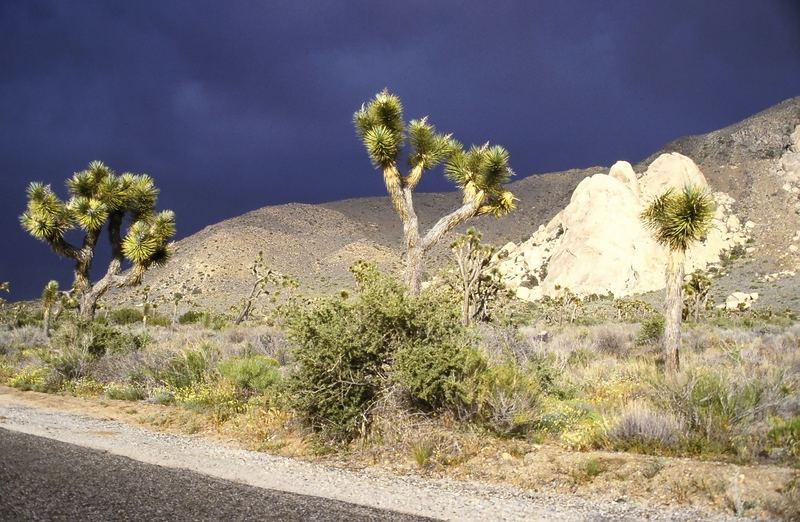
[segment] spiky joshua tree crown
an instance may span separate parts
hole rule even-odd
[[[75,260],[75,280],[72,287],[82,299],[81,312],[87,316],[93,315],[97,300],[110,286],[126,286],[138,284],[146,271],[152,266],[166,262],[170,254],[170,239],[175,235],[175,217],[172,211],[154,211],[158,193],[151,176],[127,173],[117,175],[101,162],[95,160],[83,171],[75,173],[66,183],[69,198],[62,201],[48,185],[37,182],[29,184],[27,208],[20,218],[23,228],[34,237],[48,244],[57,254]],[[89,274],[98,240],[105,225],[111,246],[112,258],[104,276],[93,285],[89,280]],[[83,238],[80,244],[72,244],[67,238],[68,233],[83,231]],[[125,260],[130,262],[131,268],[126,275],[120,274]]]
[[[477,214],[505,215],[514,209],[514,195],[502,186],[514,174],[508,165],[509,154],[502,146],[485,144],[481,146],[472,146],[467,150],[449,134],[440,134],[426,117],[410,121],[406,127],[404,122],[402,104],[397,96],[383,90],[354,114],[354,124],[358,135],[361,139],[373,164],[383,170],[387,185],[392,182],[389,177],[396,176],[401,188],[415,188],[424,172],[444,163],[445,175],[462,190],[465,202],[475,202],[478,206]],[[397,165],[404,151],[407,153],[409,168],[408,175],[401,175]]]

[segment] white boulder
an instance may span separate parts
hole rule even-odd
[[[567,288],[581,296],[593,294],[604,295],[610,292],[619,297],[662,289],[665,283],[666,251],[641,224],[640,214],[653,196],[671,188],[680,190],[687,182],[707,186],[705,178],[691,159],[676,153],[659,155],[639,180],[628,162],[617,162],[607,174],[597,174],[583,180],[575,189],[568,205],[547,224],[542,226],[526,241],[520,245],[508,244],[501,249],[496,261],[505,283],[521,299],[531,301],[556,292],[556,287]],[[687,251],[686,272],[706,268],[709,264],[718,263],[722,252],[746,241],[748,229],[730,212],[734,199],[722,193],[716,193],[717,209],[705,241]]]
[[[726,310],[735,311],[743,311],[749,309],[754,302],[758,299],[759,295],[758,293],[754,293],[734,292],[726,298],[725,305],[724,304]]]

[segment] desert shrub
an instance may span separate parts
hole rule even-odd
[[[25,391],[36,391],[41,392],[54,391],[60,386],[60,382],[54,378],[50,369],[42,367],[29,366],[18,371],[7,380],[7,384],[12,387]]]
[[[69,393],[78,397],[95,397],[103,393],[105,386],[91,377],[84,377],[86,376],[76,379],[63,381],[61,388],[62,391]]]
[[[174,404],[197,411],[210,413],[215,421],[220,423],[239,413],[247,411],[247,404],[240,399],[234,384],[226,380],[205,382],[195,381],[191,385],[173,390],[171,400]]]
[[[682,428],[680,421],[673,415],[667,412],[656,411],[645,404],[634,402],[626,407],[610,429],[607,436],[614,449],[650,452],[665,449],[674,449],[679,441]]]
[[[112,311],[108,316],[110,322],[119,325],[128,325],[142,322],[143,318],[143,314],[142,310],[131,308],[120,308]]]
[[[201,322],[205,314],[203,312],[195,310],[189,310],[181,315],[178,319],[178,323],[182,325],[195,324]]]
[[[89,376],[92,364],[99,357],[91,352],[86,344],[80,343],[74,344],[65,344],[53,349],[43,349],[38,351],[38,357],[44,364],[59,374],[63,379],[70,380],[74,380]]]
[[[224,328],[229,322],[227,318],[221,315],[208,312],[203,314],[202,321],[203,328],[215,330],[220,330]]]
[[[145,391],[140,387],[136,385],[128,383],[111,383],[105,386],[104,391],[105,394],[109,399],[116,400],[135,401],[142,400],[146,397]]]
[[[729,454],[750,458],[754,449],[765,443],[765,434],[754,433],[752,428],[775,412],[787,390],[782,374],[764,374],[710,370],[691,368],[672,378],[658,377],[659,381],[651,384],[650,400],[659,407],[675,414],[686,428],[686,451],[695,454]]]
[[[106,354],[121,355],[137,351],[147,343],[147,336],[139,334],[134,334],[118,330],[113,327],[93,322],[65,322],[56,331],[49,346],[42,346],[35,350],[36,355],[46,366],[51,368],[66,380],[76,380],[90,376],[93,367],[100,358]]]
[[[156,313],[152,313],[148,318],[147,324],[152,326],[167,327],[171,325],[172,323],[171,319],[165,315]]]
[[[457,354],[464,335],[457,309],[429,294],[418,298],[407,296],[403,285],[395,279],[379,274],[375,265],[359,263],[352,268],[357,284],[355,299],[329,296],[289,310],[286,316],[288,335],[292,345],[296,368],[291,377],[292,401],[301,418],[313,429],[334,440],[347,440],[366,430],[370,424],[372,408],[381,397],[390,380],[391,364],[396,354],[403,349],[404,371],[398,371],[400,381],[406,379],[412,394],[416,393],[420,399],[437,405],[454,392],[447,377],[440,377],[425,369],[412,372],[409,366],[411,360],[428,361],[429,369],[438,368],[458,374],[464,366],[457,361],[454,367],[436,357],[433,348],[448,349]],[[466,354],[461,361],[468,361]]]
[[[170,358],[163,369],[156,375],[158,380],[169,387],[177,389],[190,387],[196,383],[206,382],[210,372],[214,369],[216,359],[219,351],[212,345],[206,342],[197,347],[191,347],[185,348]]]
[[[511,361],[504,364],[491,367],[480,375],[476,401],[477,411],[482,421],[492,430],[496,433],[503,436],[509,436],[522,434],[530,428],[537,416],[537,405],[542,389],[536,372],[526,371]]]
[[[639,299],[625,298],[613,299],[613,305],[617,314],[617,320],[632,322],[639,322],[643,321],[657,313],[655,309],[649,304]]]
[[[26,326],[28,327],[17,328],[9,331],[0,330],[0,356],[5,356],[9,358],[14,358],[20,355],[21,352],[27,349],[44,347],[49,341],[40,327]]]
[[[619,357],[627,356],[629,352],[629,335],[623,330],[613,325],[604,325],[594,330],[592,334],[592,347],[598,352]]]
[[[234,384],[238,390],[244,391],[245,395],[265,392],[279,382],[278,362],[274,359],[261,355],[252,355],[245,357],[234,357],[222,360],[218,365],[218,370],[221,376]]]
[[[399,348],[394,359],[393,371],[393,380],[401,385],[414,404],[428,411],[444,408],[463,413],[470,408],[473,401],[472,391],[469,381],[482,371],[485,366],[483,358],[477,351],[470,347],[452,344],[434,345],[424,342],[406,344]]]
[[[586,367],[594,357],[594,353],[590,350],[582,347],[578,347],[571,350],[568,354],[566,361],[569,366]]]
[[[800,463],[800,416],[796,416],[786,421],[779,420],[771,427],[767,435],[769,442],[769,447],[773,449],[779,449],[787,453],[796,460],[796,463]]]
[[[72,346],[80,345],[93,356],[101,356],[107,354],[123,354],[138,350],[146,346],[148,339],[146,334],[137,334],[119,329],[111,326],[96,322],[87,322],[76,321],[72,322],[64,322],[56,331],[51,342],[51,346],[56,349],[68,349]]]
[[[664,317],[660,314],[654,314],[642,323],[635,340],[636,345],[640,346],[644,345],[653,344],[660,342],[664,333]]]

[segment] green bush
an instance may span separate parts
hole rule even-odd
[[[769,442],[772,448],[780,448],[796,459],[796,466],[800,461],[800,416],[796,416],[786,421],[780,420],[772,426],[768,433]]]
[[[167,327],[171,325],[172,323],[171,319],[165,315],[154,313],[148,316],[148,320],[147,324],[152,326]]]
[[[370,424],[372,408],[383,395],[392,375],[391,365],[397,353],[403,351],[406,360],[433,355],[433,348],[446,349],[460,344],[465,335],[457,308],[429,294],[418,298],[407,296],[403,285],[396,280],[379,274],[375,266],[358,262],[351,269],[357,281],[356,297],[351,300],[340,297],[323,298],[287,311],[286,323],[296,365],[290,381],[291,401],[308,426],[332,440],[347,440],[366,430]],[[414,388],[433,403],[440,402],[446,393],[448,379],[421,373],[407,376],[413,393]]]
[[[521,435],[529,429],[537,417],[537,406],[542,389],[536,369],[529,371],[510,361],[503,364],[491,367],[480,375],[476,399],[476,411],[483,422],[496,433],[503,436]]]
[[[204,343],[196,348],[186,348],[169,359],[164,369],[159,372],[157,379],[169,387],[177,389],[190,387],[196,383],[201,383],[208,380],[209,374],[213,369],[219,351],[209,343]]]
[[[55,349],[67,351],[75,347],[80,347],[91,355],[97,357],[107,354],[122,355],[137,351],[145,347],[149,339],[146,334],[135,334],[107,325],[96,322],[89,322],[75,321],[62,323],[54,334],[50,345]]]
[[[25,367],[7,380],[7,384],[12,387],[25,391],[35,391],[42,392],[51,391],[59,386],[54,385],[50,370],[46,368],[38,367]]]
[[[245,357],[235,357],[219,361],[218,370],[222,377],[232,382],[237,388],[246,394],[263,393],[279,382],[278,362],[273,358],[262,355],[253,355]]]
[[[636,345],[640,346],[644,345],[653,344],[660,342],[664,334],[664,317],[660,314],[655,314],[643,322],[637,335],[635,341]]]
[[[690,369],[674,378],[659,377],[660,381],[651,385],[651,401],[657,406],[676,415],[685,427],[685,451],[691,454],[731,454],[747,459],[766,445],[766,433],[753,432],[754,428],[762,424],[774,411],[787,391],[781,372],[774,375],[745,375],[738,373],[717,372],[706,369]]]
[[[131,308],[120,308],[112,311],[108,316],[110,321],[111,322],[118,325],[128,325],[142,322],[143,318],[142,310]]]
[[[178,323],[182,325],[195,324],[203,320],[204,313],[199,311],[194,310],[190,310],[181,315],[178,319]]]
[[[410,399],[417,405],[428,411],[443,408],[458,411],[471,406],[474,399],[469,382],[485,368],[483,357],[473,348],[450,343],[435,345],[425,342],[412,342],[398,349],[394,361],[393,379],[405,389]]]

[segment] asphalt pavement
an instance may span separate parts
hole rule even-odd
[[[298,521],[391,521],[404,522],[432,520],[328,499],[254,487],[189,471],[148,464],[105,452],[0,428],[0,521],[40,520],[45,521],[230,521],[263,520]]]

